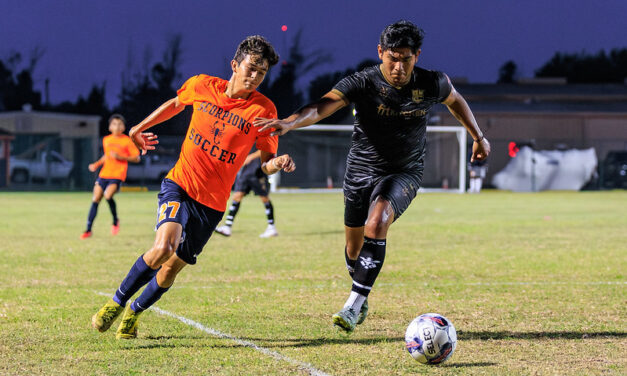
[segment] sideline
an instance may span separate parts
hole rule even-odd
[[[272,350],[259,346],[252,342],[243,340],[233,336],[205,326],[192,320],[168,311],[153,306],[148,309],[152,310],[158,314],[164,316],[168,316],[178,320],[187,325],[195,328],[216,337],[230,340],[242,346],[254,349],[277,360],[286,362],[298,367],[299,369],[307,372],[313,376],[331,376],[331,375],[317,369],[310,364],[293,359]],[[99,295],[111,297],[111,294],[100,292],[96,292]]]

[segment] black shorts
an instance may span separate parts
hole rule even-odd
[[[157,222],[155,230],[159,228],[163,223],[169,222],[173,222],[181,224],[183,229],[180,243],[176,251],[177,256],[187,263],[192,264],[196,264],[196,258],[202,251],[204,246],[211,236],[224,213],[213,209],[201,204],[189,197],[185,191],[173,181],[168,179],[164,179],[161,185],[161,190],[158,195],[159,205]]]
[[[370,204],[379,196],[390,202],[394,212],[394,220],[398,219],[408,207],[412,201],[416,196],[422,180],[422,170],[418,173],[409,173],[405,172],[392,174],[381,176],[358,176],[347,174],[344,183],[344,201],[345,205],[344,222],[347,227],[361,227],[365,225],[368,215]]]
[[[480,166],[476,165],[472,166],[471,164],[470,171],[470,177],[473,178],[485,178],[487,169],[487,166]]]
[[[268,177],[264,174],[260,176],[254,175],[238,176],[233,187],[233,191],[238,192],[244,192],[242,193],[247,194],[252,190],[256,196],[268,196],[269,186]]]
[[[107,179],[99,177],[98,177],[95,183],[95,185],[99,185],[103,190],[104,192],[109,185],[113,184],[117,184],[117,186],[116,193],[120,189],[122,182],[122,180],[118,179]]]

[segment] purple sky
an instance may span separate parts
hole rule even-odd
[[[131,55],[137,68],[143,66],[147,49],[152,52],[149,66],[160,59],[168,38],[177,33],[183,36],[182,81],[189,76],[204,73],[228,78],[228,64],[238,43],[247,35],[260,34],[268,38],[282,55],[296,30],[302,28],[304,41],[309,50],[323,48],[333,56],[333,60],[299,82],[302,88],[314,74],[348,68],[366,58],[376,58],[376,46],[380,32],[386,25],[403,18],[411,20],[427,31],[418,65],[443,71],[453,77],[465,76],[472,82],[495,82],[499,67],[507,60],[515,60],[522,76],[529,77],[557,51],[597,53],[600,49],[627,47],[627,1],[623,0],[472,0],[426,1],[320,0],[307,2],[291,0],[257,1],[195,1],[183,0],[119,1],[64,0],[60,1],[0,0],[0,58],[6,59],[13,50],[27,56],[36,46],[45,50],[35,72],[36,88],[43,91],[43,80],[50,77],[50,100],[54,103],[86,95],[93,84],[106,82],[108,104],[117,103],[122,74]],[[283,24],[288,26],[287,32],[280,31]]]

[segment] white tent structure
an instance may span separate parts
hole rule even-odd
[[[493,177],[492,183],[499,189],[523,192],[529,192],[547,190],[580,190],[592,177],[597,167],[597,158],[594,148],[580,150],[574,149],[562,151],[558,150],[534,150],[529,147],[523,147],[517,154],[504,168]]]

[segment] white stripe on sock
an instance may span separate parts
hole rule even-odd
[[[367,290],[371,290],[372,288],[372,286],[365,286],[361,284],[356,282],[353,279],[353,284],[360,288],[366,289]]]

